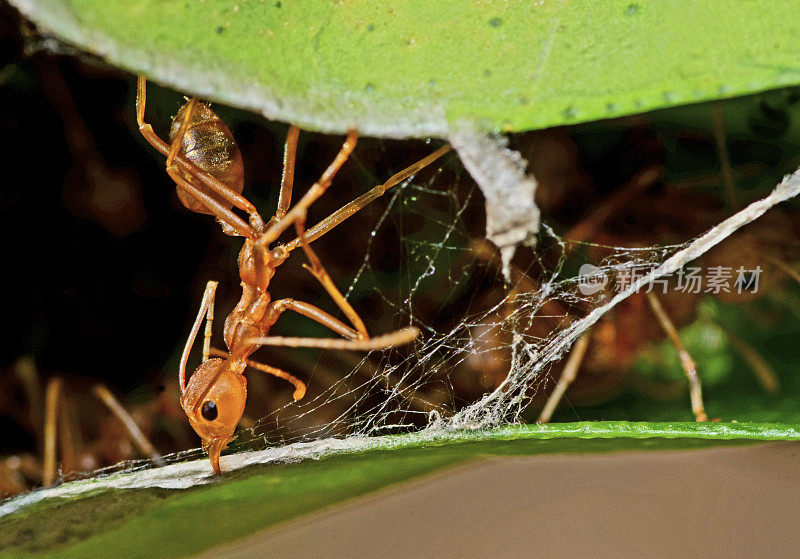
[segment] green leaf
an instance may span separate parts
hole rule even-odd
[[[381,136],[447,136],[453,124],[462,120],[477,122],[488,131],[519,131],[635,113],[673,105],[716,99],[800,83],[799,38],[800,4],[794,0],[571,0],[480,2],[461,0],[346,1],[306,0],[299,2],[272,0],[139,0],[135,2],[110,2],[106,0],[11,0],[43,30],[132,72],[142,73],[172,87],[313,129],[340,133],[355,125],[365,134]]]
[[[488,431],[457,432],[436,436],[416,434],[374,438],[370,451],[329,456],[321,460],[307,460],[296,464],[256,466],[226,475],[220,482],[175,492],[161,489],[116,490],[88,492],[81,498],[45,500],[0,520],[0,557],[49,556],[66,557],[111,556],[151,559],[189,555],[242,537],[263,528],[384,487],[469,460],[487,456],[532,455],[559,452],[606,452],[622,450],[659,450],[693,448],[726,441],[763,440],[800,440],[800,430],[793,426],[762,424],[627,423],[626,422],[514,426]]]

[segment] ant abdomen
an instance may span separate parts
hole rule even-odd
[[[243,191],[244,184],[242,156],[231,132],[221,119],[205,104],[197,103],[189,121],[179,152],[183,156],[239,194]],[[213,213],[178,186],[177,194],[184,206],[193,211],[206,214]],[[190,174],[181,171],[182,175],[198,189],[209,195],[230,209],[233,205],[227,202]],[[177,134],[190,103],[186,102],[173,119],[169,135],[170,143]]]

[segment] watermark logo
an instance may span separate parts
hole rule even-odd
[[[608,269],[613,275],[614,282],[610,289],[618,293],[634,287],[637,282],[648,293],[655,291],[665,294],[670,287],[677,292],[701,294],[742,293],[756,294],[759,289],[763,270],[760,266],[750,269],[742,267],[711,266],[704,270],[700,267],[683,267],[672,274],[665,274],[646,283],[642,282],[656,268],[634,266],[612,270]],[[580,267],[578,279],[578,288],[581,294],[588,296],[598,293],[606,288],[610,281],[608,274],[602,268],[586,263]]]
[[[584,295],[588,296],[593,295],[605,289],[609,279],[606,273],[601,268],[585,262],[579,269],[578,284],[579,291]]]

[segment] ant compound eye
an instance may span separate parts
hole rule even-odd
[[[218,416],[218,410],[215,402],[211,401],[205,401],[202,406],[201,413],[203,418],[209,421],[215,420]]]

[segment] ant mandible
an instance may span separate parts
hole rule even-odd
[[[146,98],[146,79],[139,76],[136,105],[138,126],[145,139],[166,157],[166,171],[176,184],[179,199],[189,210],[216,216],[226,234],[243,236],[245,241],[237,260],[243,293],[241,299],[225,321],[224,336],[228,352],[211,348],[210,341],[216,282],[208,282],[201,306],[181,358],[179,373],[182,406],[193,428],[201,438],[215,472],[220,473],[220,454],[230,440],[243,413],[246,399],[246,380],[243,374],[247,365],[291,382],[296,388],[293,397],[297,401],[305,394],[305,385],[287,372],[247,359],[262,345],[370,351],[405,344],[417,337],[419,330],[409,327],[371,339],[363,321],[335,285],[309,245],[393,187],[410,177],[452,149],[446,145],[350,202],[306,231],[305,224],[307,210],[327,189],[335,175],[354,149],[357,139],[357,130],[350,130],[340,151],[319,179],[295,205],[291,206],[295,159],[299,128],[291,124],[285,145],[282,182],[275,215],[266,223],[254,207],[242,194],[244,185],[242,157],[230,130],[210,108],[193,97],[184,104],[173,119],[167,144],[144,121]],[[303,265],[319,282],[348,320],[348,325],[313,305],[288,298],[273,301],[267,287],[278,268],[298,246],[302,248],[310,263]],[[327,327],[345,339],[269,337],[269,329],[286,309],[297,312]],[[186,384],[185,365],[205,314],[206,320],[203,361]],[[298,238],[271,249],[270,245],[293,224]],[[249,216],[245,222],[232,208],[237,208]]]

